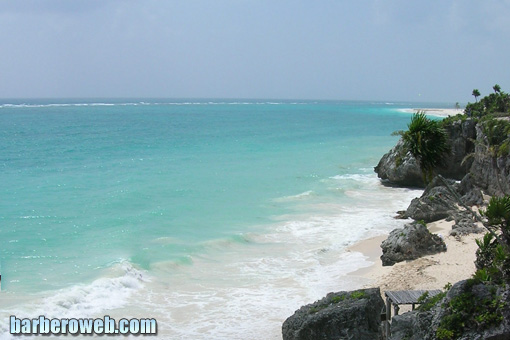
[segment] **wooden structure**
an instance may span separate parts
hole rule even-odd
[[[384,331],[385,331],[386,338],[389,338],[390,332],[391,310],[392,304],[394,311],[394,315],[398,315],[399,310],[401,305],[412,305],[413,311],[419,299],[423,294],[428,293],[429,298],[441,293],[441,290],[404,290],[402,291],[385,291],[386,303],[386,307],[385,312],[382,313],[381,318],[385,325]]]

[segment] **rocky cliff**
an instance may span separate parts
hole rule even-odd
[[[445,126],[449,138],[450,152],[445,158],[442,166],[436,169],[436,173],[443,175],[445,177],[460,180],[467,174],[471,166],[472,160],[462,161],[475,150],[474,141],[476,137],[476,124],[471,118],[463,121],[459,120]],[[391,150],[382,157],[375,169],[378,177],[392,185],[407,187],[425,187],[423,175],[418,162],[410,152],[406,152],[402,138]]]
[[[384,305],[379,288],[371,288],[348,292],[329,293],[326,297],[314,303],[302,307],[297,311],[283,323],[282,330],[283,340],[353,339],[362,340],[379,340],[381,335],[380,326],[381,326],[380,317],[381,311]]]
[[[490,137],[484,127],[485,122],[478,123],[473,119],[468,119],[453,121],[444,126],[449,136],[450,152],[445,158],[443,166],[437,168],[434,172],[448,178],[456,180],[462,180],[463,189],[465,193],[475,189],[482,189],[485,194],[492,196],[510,195],[510,154],[490,152],[491,148]],[[418,162],[411,154],[405,150],[403,141],[399,140],[395,146],[383,156],[374,170],[382,180],[391,185],[409,187],[425,187],[422,174]]]

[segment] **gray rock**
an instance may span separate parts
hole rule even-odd
[[[480,206],[484,204],[483,196],[481,190],[475,183],[473,180],[473,177],[471,173],[467,173],[462,180],[459,187],[459,193],[462,197],[461,198],[464,203],[469,206],[475,205]]]
[[[477,143],[475,150],[473,163],[470,170],[472,181],[489,195],[494,196],[510,195],[510,155],[501,157],[497,157],[488,152],[488,148],[487,137],[484,135],[482,127],[478,125],[477,128]]]
[[[455,121],[445,126],[445,128],[449,136],[450,153],[444,160],[444,165],[436,170],[437,173],[442,175],[445,177],[460,180],[468,173],[473,161],[472,158],[465,160],[466,156],[474,152],[475,148],[474,143],[476,136],[476,122],[471,119],[467,119],[464,121]]]
[[[424,187],[423,174],[417,161],[410,152],[406,152],[403,141],[401,138],[392,149],[382,157],[378,164],[374,169],[378,176],[381,179],[395,185],[407,187]]]
[[[472,215],[469,211],[462,211],[456,212],[453,216],[455,223],[452,227],[452,232],[451,230],[450,235],[457,236],[465,235],[475,233],[480,233],[484,231],[484,229],[479,227],[478,226]]]
[[[427,223],[433,222],[448,217],[458,210],[455,199],[450,192],[436,176],[427,187],[421,197],[412,200],[406,212],[406,216],[414,219],[415,220],[422,220]],[[455,181],[447,180],[454,191],[456,188]]]
[[[463,161],[466,156],[474,151],[474,145],[473,141],[476,136],[475,122],[470,119],[463,121],[457,121],[445,127],[449,136],[450,154],[444,158],[443,165],[434,170],[435,172],[449,178],[460,180],[467,174],[473,160]],[[374,169],[379,178],[394,185],[408,187],[425,187],[423,175],[418,162],[410,153],[405,150],[403,141],[401,138],[392,149],[382,157],[378,164]]]
[[[381,297],[379,288],[373,288],[347,292],[329,293],[326,297],[314,303],[302,307],[297,311],[283,323],[282,330],[283,340],[338,340],[343,339],[376,340],[381,339],[380,320],[380,316],[384,303]]]
[[[425,338],[428,325],[430,325],[431,319],[433,314],[430,312],[426,313],[417,310],[409,312],[400,315],[394,316],[391,323],[391,335],[389,340],[422,340]],[[425,325],[423,326],[423,322]]]
[[[381,257],[383,266],[390,266],[398,262],[415,259],[427,255],[446,251],[446,246],[442,238],[435,234],[431,234],[425,225],[417,222],[407,224],[404,228],[399,228],[392,231],[386,240],[382,242],[381,246],[383,253]]]

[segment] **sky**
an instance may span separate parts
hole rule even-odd
[[[113,97],[314,99],[440,102],[474,102],[471,91],[477,87],[483,95],[490,93],[494,84],[500,84],[503,91],[510,92],[510,0],[409,1],[405,0],[306,0],[0,0],[0,98],[109,98]]]

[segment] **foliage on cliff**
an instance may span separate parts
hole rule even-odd
[[[427,183],[431,181],[433,177],[433,173],[436,168],[442,164],[444,155],[449,151],[448,136],[445,130],[439,121],[428,119],[423,111],[414,114],[408,126],[408,130],[399,132],[404,142],[404,146],[418,161],[421,169],[424,175],[424,182]]]
[[[472,117],[476,117],[480,118],[489,115],[493,115],[508,114],[510,111],[510,94],[503,92],[497,83],[494,87],[494,92],[478,100],[474,103],[470,103],[466,106],[465,111],[466,115]]]

